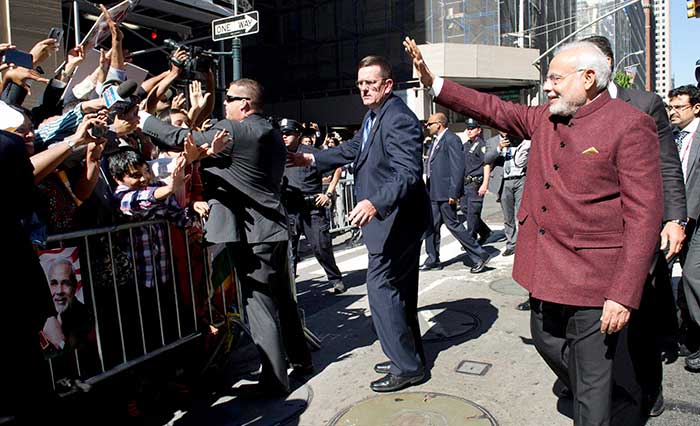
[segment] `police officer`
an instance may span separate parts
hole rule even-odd
[[[465,161],[464,194],[460,200],[460,204],[468,229],[474,238],[478,238],[479,244],[484,244],[488,239],[492,231],[481,219],[481,213],[483,205],[483,198],[487,192],[490,172],[490,167],[485,159],[486,145],[482,135],[481,125],[470,117],[466,121],[466,132],[468,139],[463,146],[463,150]]]
[[[291,254],[295,272],[298,261],[298,244],[302,231],[311,246],[316,258],[325,271],[336,294],[342,293],[346,290],[342,280],[342,276],[335,260],[332,245],[332,241],[329,231],[330,223],[325,210],[331,203],[332,193],[322,193],[322,176],[313,165],[305,167],[287,167],[284,174],[283,202],[287,210],[290,228],[291,248]],[[300,144],[302,132],[302,125],[297,121],[290,119],[282,119],[279,123],[285,145],[290,152],[311,153],[318,151],[311,146]]]

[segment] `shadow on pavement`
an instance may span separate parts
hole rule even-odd
[[[479,321],[478,326],[471,332],[442,340],[436,341],[424,342],[424,346],[427,368],[431,370],[439,353],[451,347],[460,345],[464,343],[478,338],[490,330],[498,317],[498,309],[491,303],[490,299],[479,298],[477,299],[468,298],[449,302],[443,302],[425,306],[420,306],[418,311],[429,310],[443,310],[431,320],[438,325],[446,327],[454,326],[458,324],[446,324],[444,318],[448,317],[447,312],[454,311],[468,313],[476,316]]]

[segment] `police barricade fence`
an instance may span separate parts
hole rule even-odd
[[[332,234],[344,232],[353,228],[347,219],[347,215],[352,211],[355,206],[356,202],[354,194],[354,180],[350,174],[350,177],[339,180],[335,190],[335,197],[331,202],[331,206],[329,210],[330,220],[330,231]],[[324,190],[328,187],[324,184]]]
[[[95,384],[197,338],[210,326],[229,325],[232,319],[241,323],[242,301],[228,251],[223,245],[204,248],[196,227],[183,229],[161,220],[155,220],[72,232],[49,236],[46,250],[39,250],[41,264],[47,277],[56,316],[49,316],[39,338],[47,363],[52,389],[60,394],[86,391]]]

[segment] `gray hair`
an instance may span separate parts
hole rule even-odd
[[[611,76],[611,69],[606,55],[593,43],[585,41],[575,41],[563,45],[555,51],[555,56],[572,49],[583,49],[580,53],[575,56],[577,70],[594,70],[596,77],[596,85],[599,90],[605,89],[609,84]]]

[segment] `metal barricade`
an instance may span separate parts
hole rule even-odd
[[[148,221],[117,226],[79,231],[50,236],[47,241],[49,250],[40,252],[40,258],[48,279],[57,313],[56,318],[48,318],[42,334],[44,347],[53,390],[65,392],[66,380],[72,383],[72,391],[76,391],[76,385],[84,391],[96,383],[197,338],[203,318],[208,318],[209,324],[220,325],[226,321],[230,310],[242,313],[242,300],[233,278],[228,282],[231,294],[227,295],[227,286],[215,287],[205,251],[188,233],[188,229],[178,228],[164,221]],[[72,267],[74,277],[79,276],[79,290],[53,290],[60,280],[50,277],[51,268],[58,260]],[[63,333],[64,344],[57,344],[55,335]],[[61,333],[49,327],[59,323]],[[66,256],[68,248],[73,257]]]
[[[347,231],[353,228],[350,224],[347,219],[348,214],[352,211],[355,206],[356,202],[354,194],[354,179],[348,178],[339,180],[335,190],[336,196],[331,205],[330,214],[331,223],[330,232],[333,233],[339,233]],[[325,184],[323,188],[327,187]]]

